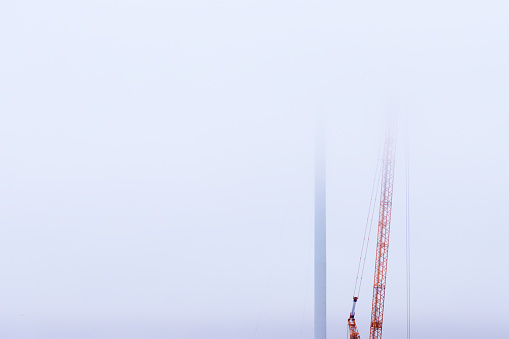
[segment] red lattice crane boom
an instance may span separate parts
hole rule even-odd
[[[374,280],[370,330],[370,339],[381,339],[382,335],[382,330],[386,283],[388,255],[390,227],[391,219],[393,190],[395,163],[396,144],[395,129],[390,125],[386,133],[382,166],[379,216]],[[358,298],[354,296],[352,311],[348,320],[349,332],[350,339],[360,339],[357,327],[355,321],[355,306]]]

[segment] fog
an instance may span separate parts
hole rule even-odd
[[[44,1],[22,0],[3,4],[0,13],[1,71],[0,130],[0,336],[4,338],[237,338],[313,338],[313,277],[314,149],[316,116],[326,120],[327,160],[327,336],[344,338],[373,179],[387,113],[396,112],[399,116],[397,161],[383,337],[405,336],[405,134],[410,156],[412,338],[507,338],[506,309],[508,302],[508,178],[509,5],[502,1],[391,1],[387,2],[293,1]],[[374,254],[372,242],[356,315],[361,337],[368,337]]]

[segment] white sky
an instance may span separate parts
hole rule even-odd
[[[412,281],[413,338],[507,338],[508,270],[508,174],[509,6],[503,1],[360,1],[21,1],[5,2],[0,9],[0,93],[0,228],[0,338],[255,338],[312,338],[313,135],[315,113],[328,115],[328,337],[345,337],[357,262],[384,117],[389,110],[399,110],[402,121],[408,121],[411,157]],[[404,190],[402,140],[400,136],[384,330],[385,337],[405,336]],[[368,336],[373,255],[367,267],[357,313],[361,336]]]

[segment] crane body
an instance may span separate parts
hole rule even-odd
[[[370,329],[370,339],[381,339],[382,335],[382,330],[385,296],[389,242],[391,218],[393,189],[395,164],[396,144],[395,130],[390,124],[386,133],[382,166],[379,216],[378,223],[377,241],[373,293]],[[354,295],[353,307],[348,320],[349,335],[350,339],[361,339],[355,322],[355,306],[358,298]]]

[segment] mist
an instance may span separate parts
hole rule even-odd
[[[412,338],[508,338],[505,316],[509,281],[507,258],[508,152],[509,6],[503,1],[334,2],[330,1],[22,1],[4,3],[0,12],[1,71],[0,130],[0,274],[0,336],[7,338],[313,338],[313,266],[314,150],[316,116],[326,120],[327,186],[327,336],[344,338],[371,189],[387,114],[397,112],[399,119],[393,213],[384,322],[384,337],[402,337],[405,332],[405,146],[410,155]],[[368,336],[375,246],[371,246],[356,315],[361,336]]]

